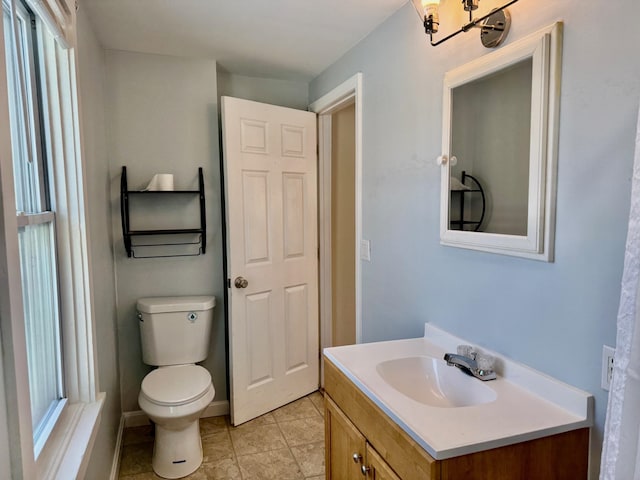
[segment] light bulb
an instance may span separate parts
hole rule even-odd
[[[428,22],[427,33],[435,33],[438,31],[439,21],[439,16],[438,9],[440,0],[421,0],[422,8],[424,13],[425,25],[426,27]]]
[[[430,14],[434,14],[434,12],[437,16],[438,11],[438,7],[440,3],[440,0],[421,0],[422,8],[425,15],[427,16]]]

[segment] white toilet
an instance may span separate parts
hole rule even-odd
[[[187,476],[196,470],[202,462],[203,456],[199,425],[199,418],[213,399],[215,393],[210,374],[206,369],[195,364],[207,358],[215,298],[211,296],[185,296],[181,297],[154,297],[138,299],[137,306],[141,337],[143,360],[146,364],[160,367],[150,372],[143,380],[138,400],[140,407],[155,424],[155,440],[152,463],[153,471],[161,477],[172,479]]]

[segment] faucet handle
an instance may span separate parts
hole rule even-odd
[[[458,345],[457,348],[457,354],[465,357],[474,359],[475,355],[475,351],[471,345]]]
[[[495,360],[493,356],[485,354],[478,354],[476,359],[477,365],[478,370],[486,372],[493,371],[494,367],[494,362]]]

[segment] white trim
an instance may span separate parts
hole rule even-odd
[[[93,321],[90,284],[90,269],[87,246],[89,242],[85,212],[86,196],[83,178],[84,173],[79,142],[80,133],[77,112],[77,94],[76,87],[75,50],[66,50],[59,46],[51,36],[44,34],[43,29],[38,28],[38,39],[42,58],[40,67],[46,82],[43,94],[43,116],[45,129],[52,133],[46,137],[46,150],[52,176],[52,208],[56,213],[56,224],[61,295],[60,301],[63,330],[63,348],[65,363],[65,387],[70,403],[83,402],[91,403],[95,401],[97,388],[95,359],[96,355],[93,337]]]
[[[31,213],[27,214],[21,211],[17,216],[17,223],[18,227],[24,227],[30,225],[36,225],[51,222],[55,220],[55,214],[49,211],[48,212],[36,213]]]
[[[36,436],[38,437],[34,445],[34,456],[36,461],[44,448],[51,434],[55,428],[69,399],[63,398],[57,402],[54,408],[46,422],[42,431]]]
[[[224,400],[222,401],[216,401],[212,402],[205,410],[201,418],[206,418],[220,416],[228,415],[230,412],[230,408],[229,401]]]
[[[150,424],[150,420],[144,411],[140,410],[135,411],[123,412],[121,422],[124,426],[124,428],[129,428],[142,426]],[[230,411],[228,399],[221,401],[214,401],[209,404],[200,418],[205,418],[228,415]]]
[[[49,30],[54,38],[63,48],[68,49],[74,45],[75,37],[74,33],[76,21],[75,16],[75,10],[70,9],[64,0],[60,1],[56,0],[26,0],[27,4],[31,7],[35,15],[41,19],[43,23]]]
[[[5,119],[0,130],[0,144],[4,155],[0,155],[0,179],[2,186],[0,200],[0,326],[2,330],[3,364],[6,387],[9,436],[12,440],[10,456],[12,475],[16,478],[34,479],[59,478],[83,478],[98,430],[105,394],[96,392],[95,347],[93,333],[89,262],[87,246],[89,242],[84,211],[85,199],[77,106],[75,51],[64,49],[39,27],[38,46],[41,53],[48,51],[49,55],[40,55],[40,70],[43,76],[43,106],[42,117],[49,133],[45,138],[53,185],[52,194],[56,218],[64,343],[66,394],[68,400],[36,461],[34,457],[20,274],[18,259],[18,222],[16,218],[8,114],[6,75],[0,75],[0,118]],[[0,67],[5,68],[4,47],[0,54]]]
[[[329,114],[341,109],[345,106],[349,105],[362,89],[362,73],[358,73],[342,83],[326,94],[310,104],[308,110],[321,115]]]
[[[362,343],[362,278],[360,254],[360,245],[362,237],[362,172],[363,168],[362,147],[362,88],[363,78],[362,73],[358,73],[309,105],[309,110],[318,114],[319,178],[319,232],[321,257],[320,262],[320,312],[321,348],[332,347],[331,312],[331,217],[330,213],[331,197],[331,167],[331,114],[350,104],[355,102],[355,240],[354,249],[356,253],[355,275],[356,343]]]
[[[122,412],[122,418],[124,422],[124,429],[128,428],[137,427],[148,425],[151,423],[147,415],[141,410],[136,411]]]
[[[318,115],[318,197],[319,251],[319,290],[320,312],[320,336],[321,348],[332,346],[333,333],[332,310],[332,270],[331,253],[332,239],[331,210],[332,200],[331,196],[332,146],[332,115]],[[321,380],[324,377],[323,365],[321,361]]]
[[[125,415],[121,415],[116,440],[113,456],[111,472],[110,473],[109,480],[118,480],[119,474],[121,456],[121,452],[123,436],[125,425]]]
[[[60,419],[53,430],[37,461],[38,479],[52,478],[83,478],[88,465],[92,448],[99,428],[101,412],[107,394],[101,392],[94,403],[78,403],[69,405],[63,411]]]

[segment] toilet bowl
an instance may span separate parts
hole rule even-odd
[[[214,398],[215,391],[208,370],[196,365],[163,366],[152,371],[143,380],[139,397],[139,406],[155,424],[155,442],[152,463],[153,470],[161,477],[173,479],[183,477],[195,471],[202,464],[203,454],[199,426],[199,419],[204,411]]]
[[[145,376],[142,382],[138,401],[141,409],[155,425],[155,440],[152,463],[153,470],[158,476],[170,479],[185,477],[198,469],[203,459],[203,453],[199,425],[199,419],[214,398],[215,392],[210,373],[203,367],[195,364],[206,358],[208,352],[213,310],[215,299],[209,296],[193,296],[189,297],[144,298],[138,300],[137,305],[144,363],[158,367]]]

